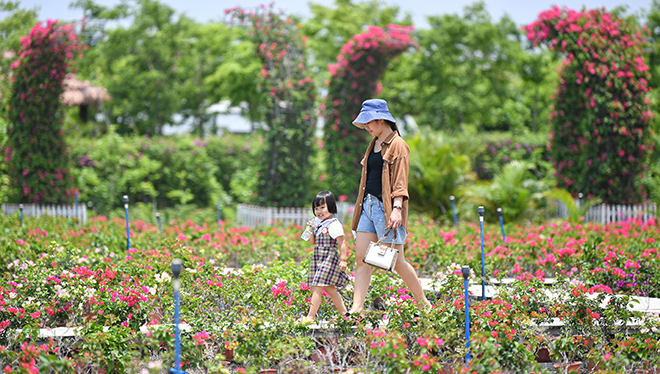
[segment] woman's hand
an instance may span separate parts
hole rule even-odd
[[[387,227],[389,229],[396,230],[402,223],[402,214],[400,209],[392,209],[392,212],[389,218],[389,221]]]

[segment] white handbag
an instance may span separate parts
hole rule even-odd
[[[389,271],[394,271],[399,252],[394,246],[394,244],[396,237],[396,230],[394,233],[391,246],[388,246],[380,242],[387,236],[389,230],[376,242],[370,242],[364,257],[364,262],[372,266]]]

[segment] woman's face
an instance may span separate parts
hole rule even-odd
[[[383,133],[389,126],[384,120],[373,120],[365,124],[365,130],[366,130],[374,137],[380,137]]]

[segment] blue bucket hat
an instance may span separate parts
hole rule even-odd
[[[363,102],[361,110],[359,114],[353,123],[356,127],[363,129],[365,128],[365,124],[373,120],[381,119],[390,121],[396,124],[396,121],[390,113],[388,109],[387,102],[381,99],[368,99]]]

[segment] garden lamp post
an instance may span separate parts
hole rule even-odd
[[[130,235],[129,222],[129,218],[128,207],[129,199],[127,195],[123,195],[123,200],[125,211],[126,230],[127,236],[127,250],[130,250]]]
[[[484,224],[483,226],[484,218],[484,207],[479,205],[478,210],[480,224],[481,242],[481,253],[482,275],[482,300],[485,300],[485,263],[484,240]]]
[[[78,219],[78,204],[79,204],[78,200],[79,194],[78,190],[75,191],[74,200],[74,215],[75,219]],[[80,221],[79,222],[80,224]]]
[[[453,217],[454,223],[456,228],[458,229],[458,225],[456,209],[455,202],[455,197],[452,195],[450,195],[449,198],[452,207]]]
[[[156,216],[159,232],[160,233],[162,234],[162,227],[160,213],[158,212],[156,212],[155,216]]]
[[[581,210],[582,206],[583,193],[579,192],[581,193],[578,193],[578,206]],[[585,220],[584,216],[581,220],[581,223],[584,223],[584,218]],[[585,214],[586,216],[586,211]]]
[[[503,211],[501,207],[497,208],[499,219],[501,225],[502,237],[503,243],[505,243],[505,232],[503,222]]]
[[[468,281],[470,273],[470,269],[468,265],[464,265],[461,270],[464,280],[465,304],[465,326],[466,346],[467,350],[466,357],[466,365],[470,359],[470,332],[469,309],[469,293],[468,289],[469,289]]]
[[[221,221],[221,213],[220,198],[218,198],[217,201],[217,221],[218,227],[220,227]]]
[[[19,212],[20,221],[20,225],[22,228],[23,224],[23,204],[19,204],[19,208],[20,214]]]
[[[171,269],[173,276],[174,308],[174,326],[175,348],[175,367],[170,369],[170,374],[188,374],[181,370],[181,347],[179,323],[180,315],[180,302],[179,298],[180,282],[180,275],[183,267],[181,259],[175,258],[171,263]]]

